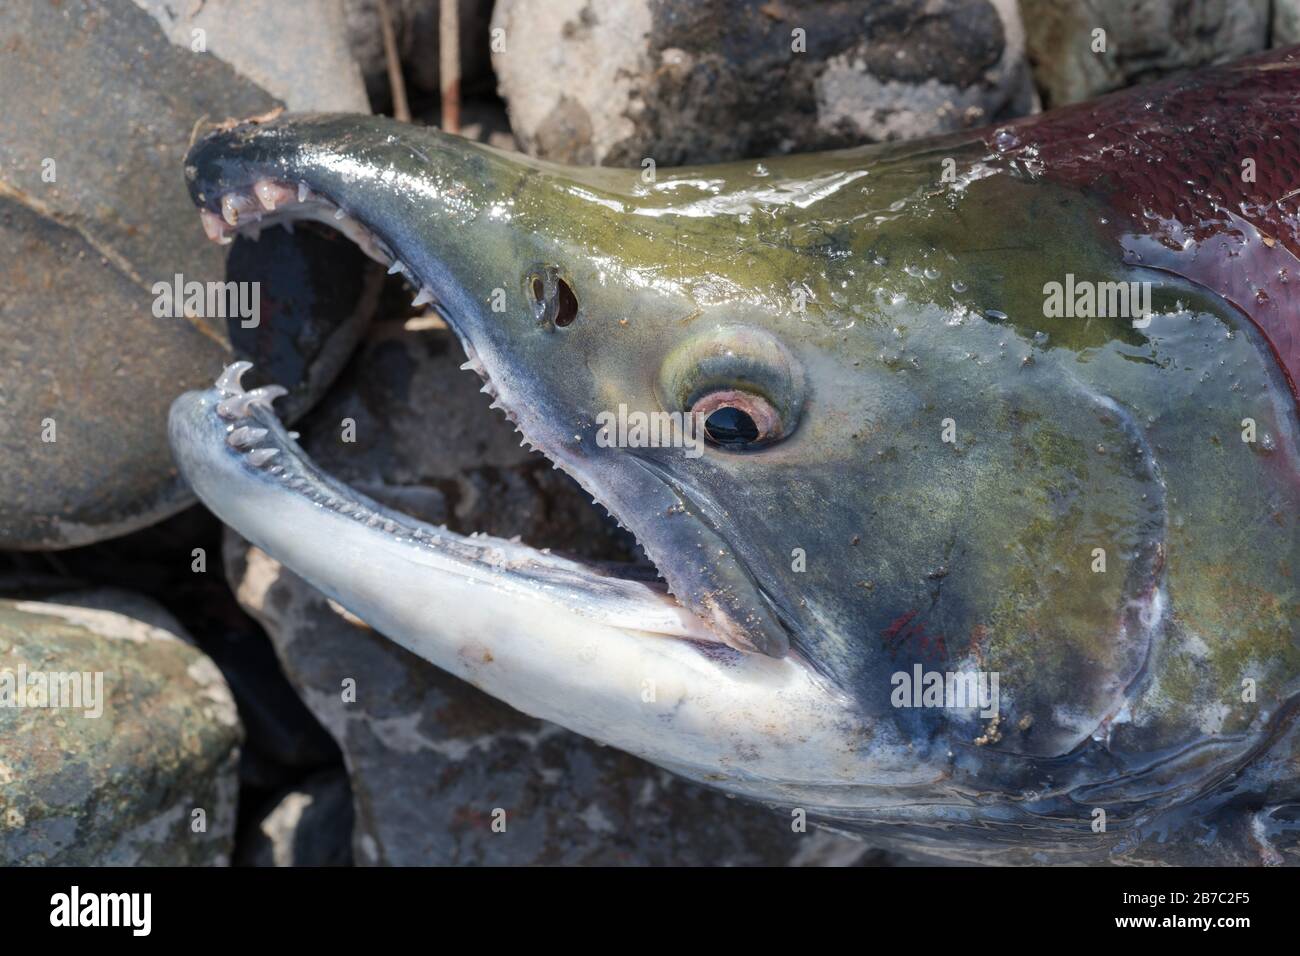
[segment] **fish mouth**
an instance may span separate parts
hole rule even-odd
[[[477,373],[492,408],[502,412],[521,436],[521,444],[542,454],[570,477],[635,540],[659,578],[648,581],[644,565],[598,566],[558,558],[545,549],[478,536],[471,540],[381,507],[319,471],[265,410],[257,397],[247,407],[256,420],[226,422],[228,433],[243,436],[265,432],[263,444],[239,450],[249,465],[276,457],[266,473],[283,480],[287,490],[314,494],[320,503],[347,502],[356,521],[375,516],[376,526],[415,545],[437,547],[492,564],[503,553],[511,556],[501,564],[520,576],[561,574],[574,586],[602,596],[599,618],[622,621],[641,630],[748,653],[782,656],[790,649],[790,630],[758,583],[736,561],[730,577],[734,590],[745,591],[762,613],[741,616],[718,600],[689,605],[679,597],[688,591],[678,571],[688,558],[640,533],[647,520],[633,508],[619,506],[629,496],[609,487],[585,456],[570,449],[567,435],[532,411],[511,377],[493,373],[504,367],[499,348],[489,341],[476,342],[474,324],[465,317],[476,308],[439,262],[402,253],[402,246],[412,244],[410,236],[393,235],[377,221],[385,217],[360,214],[313,176],[311,162],[267,162],[264,157],[240,155],[242,129],[265,133],[268,128],[249,124],[222,132],[221,147],[198,143],[187,160],[187,173],[204,232],[213,243],[228,244],[239,234],[256,238],[263,228],[311,220],[337,231],[416,290],[412,305],[434,309],[454,332],[468,358],[460,369]],[[233,371],[218,383],[209,404],[230,408],[243,371]],[[660,480],[647,471],[640,480]],[[685,492],[673,489],[674,500]]]
[[[185,393],[174,406],[171,419],[173,446],[187,454],[181,460],[182,469],[203,494],[217,477],[223,482],[278,488],[310,503],[313,507],[385,536],[430,562],[429,566],[491,581],[496,590],[518,588],[561,595],[576,612],[600,622],[657,635],[709,643],[717,641],[701,620],[668,596],[664,587],[635,578],[635,566],[630,564],[624,577],[615,563],[599,566],[574,560],[520,542],[477,533],[464,535],[424,522],[383,505],[330,476],[313,463],[275,413],[271,403],[286,392],[276,384],[245,390],[241,381],[253,364],[242,360],[229,365],[208,391]],[[235,527],[260,545],[257,528],[236,519]],[[201,451],[205,461],[198,463],[194,450]],[[219,500],[220,495],[209,493],[204,500]]]

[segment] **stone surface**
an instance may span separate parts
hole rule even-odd
[[[1269,0],[1198,0],[1192,4],[1181,0],[1092,0],[1088,3],[1062,3],[1057,0],[1020,0],[1028,53],[1046,107],[1085,100],[1122,87],[1153,80],[1174,73],[1232,59],[1264,49],[1268,43],[1271,13]],[[1105,51],[1095,51],[1096,30],[1104,30]]]
[[[235,826],[238,748],[241,730],[231,694],[214,663],[189,644],[187,636],[165,610],[141,597],[108,590],[62,595],[58,602],[0,600],[0,711],[0,865],[173,865],[224,864],[229,862]],[[41,698],[31,696],[35,678],[53,672],[87,674],[81,684],[87,691],[102,686],[102,696],[82,696],[79,707],[47,706],[72,702],[58,691]],[[20,684],[28,688],[24,706],[14,706]]]
[[[1014,0],[845,0],[829,3],[740,0],[636,0],[609,6],[582,0],[500,0],[492,24],[504,31],[505,50],[493,54],[501,93],[508,102],[515,135],[531,154],[566,162],[637,166],[647,157],[662,165],[716,161],[908,138],[982,125],[1033,110],[1032,86],[1023,57],[1023,34]]]
[[[241,834],[235,864],[250,866],[344,866],[350,864],[353,815],[350,789],[346,773],[340,769],[318,773],[308,778],[299,785],[279,794],[263,807],[254,823]]]
[[[788,818],[681,780],[630,756],[519,713],[405,651],[362,625],[277,562],[228,531],[225,552],[227,575],[240,604],[268,630],[290,682],[342,747],[357,810],[353,850],[357,864],[533,864],[852,863],[874,858],[863,844],[815,831],[795,835]],[[600,559],[631,558],[631,541],[600,514],[570,480],[540,456],[520,449],[511,425],[489,406],[475,375],[457,370],[464,357],[447,331],[408,331],[399,323],[380,323],[339,382],[340,386],[300,424],[303,445],[324,469],[397,508],[463,531],[483,530]],[[494,809],[506,814],[505,833],[492,830]],[[344,700],[347,679],[356,683],[356,701]],[[356,441],[341,440],[350,419]]]
[[[357,340],[379,283],[362,277],[362,258],[348,243],[273,231],[264,236],[260,259],[276,263],[243,275],[242,239],[227,253],[205,239],[183,179],[182,156],[201,122],[267,112],[277,101],[212,53],[196,53],[168,41],[155,19],[128,0],[71,0],[62,4],[0,4],[0,242],[0,534],[0,548],[64,548],[126,533],[178,510],[191,500],[175,473],[165,435],[166,411],[173,397],[185,388],[206,387],[233,356],[246,354],[294,388],[290,415],[314,401]],[[262,323],[251,332],[226,314],[159,316],[155,309],[171,302],[155,289],[173,285],[178,273],[185,282],[258,281]],[[299,57],[291,37],[279,37],[279,55],[286,63]]]
[[[1289,46],[1300,42],[1300,0],[1273,0],[1272,7],[1271,46],[1276,47]]]
[[[201,3],[183,4],[168,0],[135,0],[137,5],[152,15],[172,42],[191,52],[197,42],[295,111],[325,111],[370,112],[360,69],[350,47],[343,0],[226,0],[205,0]]]
[[[151,527],[114,540],[60,552],[57,556],[34,552],[0,552],[0,597],[61,601],[69,588],[112,588],[120,595],[126,590],[147,596],[170,611],[197,645],[221,669],[235,699],[245,731],[245,740],[240,752],[240,784],[249,790],[248,809],[254,809],[270,796],[322,768],[341,765],[341,755],[331,739],[294,693],[281,670],[275,652],[259,626],[239,609],[225,581],[220,559],[221,524],[199,505]],[[143,612],[120,608],[137,617]]]

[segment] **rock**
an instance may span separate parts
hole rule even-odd
[[[343,0],[296,0],[291,5],[278,0],[211,0],[187,5],[168,0],[135,0],[137,5],[152,15],[172,42],[189,51],[201,39],[206,49],[295,111],[370,112],[360,70],[351,50]]]
[[[47,555],[24,552],[0,552],[0,596],[69,603],[69,588],[97,586],[99,594],[113,592],[118,603],[110,608],[146,621],[144,608],[164,606],[175,616],[195,644],[219,667],[235,698],[246,738],[240,752],[240,784],[257,791],[251,794],[254,803],[322,768],[341,765],[341,756],[334,742],[295,695],[264,632],[237,605],[225,581],[219,558],[222,526],[209,512],[197,505],[154,526],[108,542],[63,551],[56,558],[60,576],[34,573],[52,563]],[[142,600],[130,590],[152,597],[137,609],[122,602]]]
[[[248,256],[244,239],[233,245],[228,268],[224,252],[204,238],[180,168],[185,150],[200,123],[267,112],[278,102],[213,53],[197,53],[168,40],[156,20],[129,0],[73,0],[60,4],[0,4],[0,235],[0,544],[0,548],[63,549],[130,532],[175,512],[193,500],[175,473],[165,433],[167,407],[180,390],[207,386],[233,356],[249,357],[294,390],[291,415],[314,402],[357,340],[380,289],[379,280],[362,278],[362,257],[348,242],[326,240],[302,228],[295,237],[268,230],[257,253]],[[261,282],[238,287],[265,313],[256,329],[244,329],[241,317],[215,309],[189,315],[168,291],[179,274],[184,283]],[[270,38],[282,64],[312,58],[291,33]]]
[[[915,137],[980,125],[1031,111],[1035,102],[1023,54],[1023,33],[1014,0],[850,0],[829,5],[800,0],[633,0],[610,7],[581,0],[503,0],[496,5],[492,26],[504,31],[504,50],[493,54],[501,93],[507,100],[516,137],[534,155],[565,162],[637,166],[647,157],[662,165],[717,161]]]
[[[864,844],[818,832],[792,833],[789,819],[681,780],[642,761],[519,713],[385,640],[259,550],[228,531],[225,550],[227,576],[241,605],[266,628],[294,688],[339,743],[350,775],[356,818],[353,848],[357,864],[535,864],[850,863],[871,857]],[[488,406],[475,375],[457,370],[464,358],[448,332],[404,330],[400,323],[380,323],[332,392],[300,425],[303,445],[324,469],[403,510],[467,531],[484,530],[601,559],[631,558],[631,540],[598,514],[572,482],[540,456],[520,449],[511,426]],[[506,833],[492,830],[493,810],[506,813]],[[356,681],[356,701],[344,700],[347,680]],[[341,440],[350,427],[356,441]]]
[[[252,826],[241,837],[235,865],[258,866],[345,866],[350,864],[353,815],[350,790],[346,773],[340,769],[314,774],[296,787],[283,792],[267,803]]]
[[[1095,0],[1087,4],[1059,2],[1055,0],[1020,0],[1029,58],[1046,106],[1058,106],[1091,98],[1128,85],[1151,81],[1166,75],[1240,57],[1267,48],[1270,20],[1270,0],[1200,0],[1191,4],[1178,0]],[[1104,30],[1105,51],[1094,51],[1102,38],[1095,31]]]
[[[392,19],[397,49],[410,96],[418,99],[422,92],[426,99],[436,99],[440,89],[439,0],[389,0],[388,5]],[[389,104],[391,96],[377,0],[345,0],[346,19],[352,52],[360,65],[371,101],[377,107]],[[492,8],[492,0],[458,0],[462,93],[490,91],[492,74],[489,52],[489,26]]]
[[[1300,43],[1300,0],[1273,0],[1272,15],[1271,43],[1272,47],[1282,47]]]
[[[238,745],[242,734],[231,692],[212,661],[196,650],[168,612],[138,596],[103,591],[67,595],[59,602],[0,600],[0,865],[188,865],[228,863],[231,854],[236,811]],[[32,689],[55,674],[66,675],[47,695],[34,697]]]

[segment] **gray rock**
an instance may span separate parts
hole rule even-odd
[[[237,766],[241,730],[231,693],[212,661],[193,648],[178,624],[163,609],[138,596],[109,591],[68,595],[58,602],[0,600],[0,838],[0,865],[226,865],[232,850],[238,785]],[[33,696],[33,687],[52,673],[82,675],[45,696]],[[81,700],[65,695],[80,685]],[[18,687],[26,686],[26,698],[18,698]]]
[[[1264,50],[1268,42],[1270,22],[1270,0],[1198,0],[1194,4],[1178,0],[1094,0],[1088,3],[1062,3],[1057,0],[1020,0],[1029,58],[1033,66],[1035,80],[1047,106],[1058,106],[1094,97],[1111,90]],[[1098,30],[1104,30],[1105,51],[1094,51]]]
[[[492,26],[504,31],[505,50],[493,54],[501,92],[508,103],[516,137],[530,153],[559,161],[637,166],[647,157],[662,165],[725,160],[907,138],[977,126],[1033,110],[1031,79],[1023,57],[1023,33],[1014,0],[849,0],[829,5],[799,0],[635,0],[608,6],[581,0],[503,0],[496,5]]]
[[[262,552],[228,531],[225,549],[226,572],[239,603],[267,629],[293,687],[339,743],[350,776],[356,816],[353,850],[357,864],[785,864],[855,863],[875,858],[863,844],[821,832],[793,833],[789,818],[683,781],[630,756],[519,713],[385,640]],[[475,376],[457,369],[463,358],[449,333],[404,331],[398,322],[377,327],[330,396],[300,424],[304,446],[325,469],[404,510],[464,531],[483,530],[598,558],[631,557],[630,540],[599,515],[573,483],[538,455],[522,451],[507,420],[491,410]],[[494,810],[505,812],[506,832],[493,831]],[[356,681],[356,701],[345,700],[344,681]],[[357,441],[342,441],[349,418]]]
[[[1271,43],[1273,47],[1289,46],[1300,42],[1300,0],[1273,0],[1272,9],[1272,22]]]
[[[246,736],[240,752],[240,786],[257,791],[254,802],[294,784],[316,770],[342,765],[338,748],[293,691],[263,630],[237,607],[219,564],[222,525],[209,513],[197,505],[166,521],[112,541],[60,552],[57,558],[26,552],[0,552],[0,597],[82,604],[111,594],[111,609],[156,624],[146,614],[159,603],[174,613],[198,648],[216,663],[232,692]],[[68,593],[71,588],[99,587],[95,592]],[[203,564],[196,566],[195,548],[202,551]],[[61,571],[58,576],[47,573],[52,564]]]
[[[235,865],[258,866],[344,866],[350,864],[353,815],[350,789],[346,773],[341,770],[330,770],[313,775],[297,786],[278,795],[263,808],[256,820],[241,837]]]
[[[296,237],[268,230],[255,256],[242,253],[249,241],[240,240],[226,253],[205,239],[185,185],[180,160],[200,123],[268,112],[278,101],[212,53],[197,53],[167,40],[156,20],[129,0],[70,0],[61,4],[0,4],[0,290],[0,548],[67,548],[123,534],[176,512],[192,499],[175,472],[166,438],[166,410],[178,391],[206,386],[235,355],[249,357],[293,390],[291,415],[316,399],[356,342],[380,289],[350,243],[326,241],[301,228]],[[155,313],[178,273],[184,282],[260,281],[261,324],[244,330],[238,316]],[[295,47],[293,33],[274,36],[279,62],[301,62],[315,54]]]
[[[200,38],[208,50],[295,111],[370,112],[360,70],[350,48],[343,0],[296,0],[288,5],[281,0],[209,0],[196,4],[184,4],[169,0],[135,0],[136,4],[154,17],[172,42],[190,51]]]

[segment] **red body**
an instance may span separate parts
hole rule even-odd
[[[1137,88],[1000,127],[989,136],[989,146],[1021,164],[1034,176],[1065,183],[1101,198],[1115,211],[1110,223],[1126,261],[1175,274],[1217,293],[1251,318],[1269,342],[1298,401],[1300,378],[1300,50],[1300,46]]]

